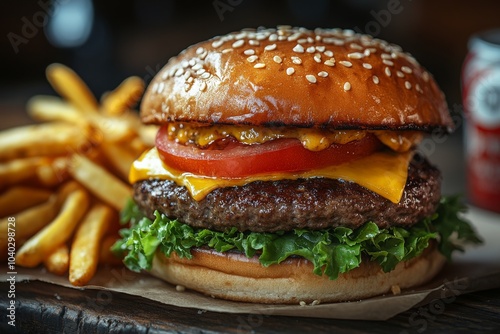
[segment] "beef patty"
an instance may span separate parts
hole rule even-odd
[[[320,229],[339,226],[355,228],[369,221],[373,221],[381,228],[392,226],[410,226],[434,213],[440,200],[440,172],[425,159],[417,155],[409,166],[407,183],[400,202],[396,204],[355,183],[323,178],[271,181],[256,181],[243,186],[220,188],[211,192],[200,202],[193,200],[185,187],[176,185],[173,181],[156,179],[144,180],[134,184],[134,199],[146,216],[152,217],[155,210],[189,225],[223,231],[234,226],[241,231],[270,232],[297,229]]]

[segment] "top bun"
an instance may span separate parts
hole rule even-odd
[[[400,47],[366,35],[356,34],[352,30],[328,29],[311,30],[282,26],[275,29],[249,29],[214,38],[189,47],[177,56],[170,59],[149,85],[141,107],[141,114],[143,122],[161,124],[169,121],[266,126],[282,125],[306,127],[324,127],[340,129],[382,129],[403,130],[407,129],[429,131],[435,128],[444,128],[450,130],[453,126],[444,96],[431,75],[411,56],[403,52]]]

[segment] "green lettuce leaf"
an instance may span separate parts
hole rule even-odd
[[[314,231],[299,229],[287,232],[264,233],[250,232],[240,232],[234,228],[223,232],[191,227],[157,212],[153,221],[143,216],[135,203],[131,199],[122,213],[122,222],[129,223],[129,227],[120,231],[121,239],[113,247],[113,251],[124,256],[124,264],[133,271],[151,270],[153,256],[158,249],[168,257],[174,252],[180,257],[191,258],[191,248],[206,246],[221,252],[237,249],[249,257],[257,256],[263,267],[279,263],[291,256],[301,256],[314,264],[314,274],[327,276],[331,279],[336,279],[339,274],[347,272],[359,266],[363,256],[379,263],[385,272],[392,270],[400,262],[408,260],[419,255],[428,247],[430,240],[437,240],[441,252],[449,259],[454,250],[462,251],[465,243],[480,243],[481,241],[467,221],[460,215],[466,209],[458,197],[442,197],[437,212],[431,217],[426,218],[408,229],[397,227],[381,229],[373,222],[368,222],[356,229],[340,227]]]

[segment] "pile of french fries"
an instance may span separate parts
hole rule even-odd
[[[133,161],[147,148],[153,146],[157,127],[142,125],[137,113],[131,109],[136,105],[144,90],[144,81],[137,77],[129,77],[114,90],[105,94],[99,103],[76,72],[60,64],[51,64],[46,71],[49,82],[62,98],[50,96],[35,96],[28,102],[27,109],[32,118],[41,123],[9,129],[0,133],[0,256],[7,260],[8,222],[15,220],[16,266],[35,267],[43,264],[48,271],[60,275],[68,274],[69,280],[73,285],[80,286],[87,284],[94,275],[99,264],[115,265],[122,262],[110,252],[110,247],[118,239],[119,213],[131,195],[131,189],[127,181],[129,169]]]

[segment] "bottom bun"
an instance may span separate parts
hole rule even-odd
[[[385,273],[376,262],[363,261],[359,267],[341,275],[336,279],[332,280],[325,276],[314,275],[312,263],[303,258],[290,258],[277,265],[263,267],[256,257],[250,259],[238,252],[221,253],[203,248],[192,249],[193,259],[180,258],[174,253],[168,258],[157,251],[154,259],[151,274],[172,284],[181,286],[215,297],[229,300],[262,303],[271,303],[328,302],[351,301],[388,293],[394,287],[398,290],[418,286],[428,281],[438,273],[446,260],[438,251],[436,246],[433,242],[421,255],[408,261],[399,263],[394,270]]]

